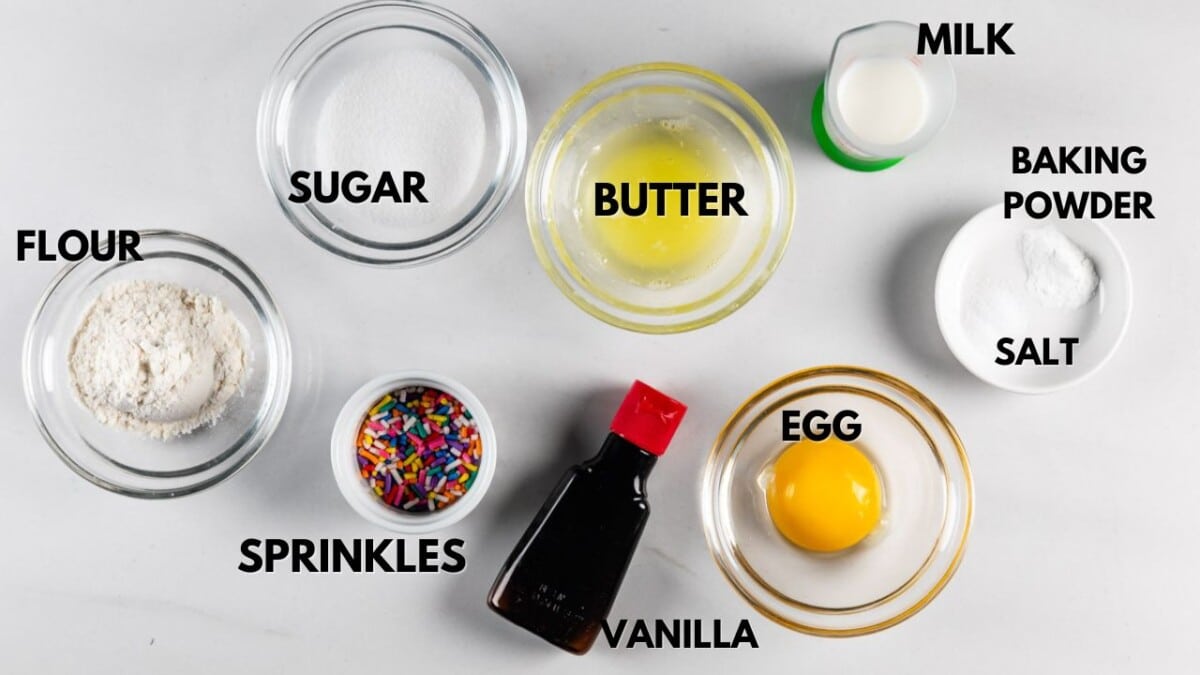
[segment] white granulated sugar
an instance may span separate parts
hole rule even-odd
[[[1027,274],[1027,287],[1045,306],[1058,309],[1077,309],[1088,303],[1095,294],[1099,284],[1099,279],[1093,262],[1079,247],[1057,228],[1046,226],[1024,230],[1021,237],[1021,248]]]
[[[103,424],[163,440],[191,432],[202,425],[214,423],[240,388],[248,367],[243,326],[219,299],[169,283],[145,281],[121,281],[108,286],[88,308],[72,340],[68,360],[70,378],[78,399]]]
[[[965,307],[964,324],[970,337],[979,344],[993,344],[997,336],[1025,335],[1029,328],[1029,321],[1023,305],[1023,289],[1017,288],[1001,279],[993,276],[981,276],[969,289],[966,296],[969,300]]]
[[[464,212],[464,204],[482,166],[486,137],[485,115],[478,93],[458,66],[441,56],[428,51],[408,50],[393,53],[362,63],[343,77],[322,106],[316,128],[316,164],[326,171],[365,171],[375,180],[383,170],[390,170],[400,188],[402,171],[420,171],[426,180],[421,192],[429,201],[425,203],[366,202],[352,205],[356,214],[363,213],[379,225],[392,226],[442,224]]]

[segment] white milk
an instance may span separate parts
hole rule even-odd
[[[857,59],[848,67],[837,85],[838,107],[849,130],[862,141],[882,145],[899,144],[909,139],[921,129],[926,120],[928,100],[924,81],[916,66],[904,57],[871,57]]]

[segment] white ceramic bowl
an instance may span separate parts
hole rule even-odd
[[[372,523],[403,534],[424,534],[436,531],[460,521],[480,503],[494,476],[497,464],[497,448],[495,431],[483,405],[464,385],[453,379],[427,371],[408,370],[379,376],[366,383],[351,396],[338,415],[331,438],[331,459],[334,477],[343,496],[355,511]],[[365,412],[379,399],[389,392],[411,386],[425,386],[446,392],[463,403],[477,423],[482,445],[482,454],[478,472],[464,496],[444,509],[426,513],[409,513],[389,506],[379,499],[362,478],[357,461],[356,440]]]
[[[935,309],[940,330],[950,350],[967,369],[982,380],[1003,389],[1026,394],[1053,392],[1081,382],[1109,361],[1126,333],[1132,309],[1132,283],[1128,263],[1115,238],[1105,227],[1091,220],[1032,219],[1022,214],[1005,220],[1001,204],[979,212],[960,229],[942,256],[935,283]],[[1012,301],[1025,289],[1024,264],[1021,259],[1020,241],[1023,230],[1049,226],[1056,227],[1092,259],[1101,282],[1092,300],[1080,309],[1068,310],[1042,307],[1029,295],[1018,313]],[[1042,338],[1051,338],[1051,357],[1064,362],[1066,353],[1060,337],[1078,337],[1080,342],[1072,348],[1074,364],[1038,365],[1028,361],[1018,365],[999,365],[997,341],[1004,336],[1017,339],[1011,350],[1018,351],[1025,337],[1034,338],[1042,355]],[[978,313],[974,321],[966,319],[970,312]]]

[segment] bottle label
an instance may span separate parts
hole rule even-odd
[[[587,623],[588,619],[585,605],[574,599],[572,595],[546,583],[539,583],[533,591],[525,595],[524,600],[562,619],[563,622]]]
[[[734,649],[744,647],[758,649],[759,645],[749,620],[741,619],[732,631],[718,619],[711,620],[695,619],[657,619],[653,620],[639,619],[621,619],[614,625],[605,619],[602,628],[604,637],[609,647],[631,649],[637,647],[656,649],[670,648],[681,649]]]
[[[453,538],[444,540],[432,539],[409,540],[403,539],[318,539],[267,539],[247,538],[240,546],[241,559],[237,569],[246,573],[290,572],[295,573],[338,573],[342,572],[365,573],[458,573],[464,571],[466,564],[462,539]]]

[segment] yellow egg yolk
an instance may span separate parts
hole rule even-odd
[[[777,529],[792,543],[806,550],[817,552],[836,552],[855,546],[874,530],[880,519],[882,507],[882,495],[879,477],[873,465],[866,455],[849,443],[833,438],[821,441],[803,440],[790,446],[776,459],[766,490],[768,512]]]
[[[648,192],[643,216],[621,214],[596,216],[595,185],[599,182],[619,184],[736,181],[738,174],[734,163],[711,136],[685,121],[647,121],[619,131],[595,146],[582,169],[578,188],[582,203],[580,217],[584,234],[605,263],[629,280],[640,285],[671,284],[685,281],[702,273],[715,264],[727,248],[737,221],[733,217],[700,215],[699,193],[689,192],[686,216],[678,192],[664,192],[663,216],[657,215],[659,204],[653,192]]]

